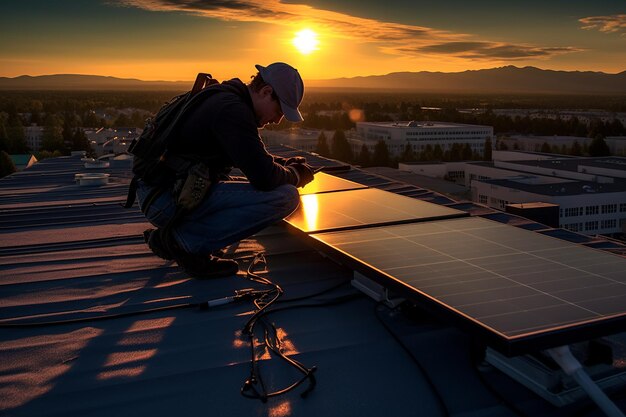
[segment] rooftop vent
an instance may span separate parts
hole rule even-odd
[[[583,191],[590,193],[595,193],[596,191],[592,186],[588,185],[583,185],[582,187]]]
[[[87,169],[91,169],[108,168],[110,165],[109,161],[102,160],[98,160],[91,158],[83,158],[80,160],[84,162],[84,167]]]
[[[76,183],[80,186],[97,186],[104,185],[108,184],[109,176],[111,174],[101,173],[77,173],[74,178]]]

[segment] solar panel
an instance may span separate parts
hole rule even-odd
[[[455,320],[505,354],[514,355],[589,339],[623,330],[626,323],[626,258],[481,218],[472,217],[311,235],[314,239],[355,269],[394,291],[432,310]]]
[[[347,191],[302,195],[300,207],[286,219],[287,223],[299,230],[307,233],[363,227],[377,225],[418,221],[453,217],[466,216],[465,212],[375,189],[360,189]]]
[[[321,172],[317,172],[314,177],[314,180],[305,186],[298,189],[300,194],[303,195],[335,191],[342,191],[347,190],[367,188],[367,186],[331,175]]]

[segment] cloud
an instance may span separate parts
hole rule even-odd
[[[304,22],[338,37],[354,40],[354,42],[375,44],[381,52],[395,56],[410,57],[421,57],[427,54],[434,56],[443,55],[451,55],[463,58],[513,60],[522,58],[537,57],[545,58],[554,55],[579,51],[571,47],[545,47],[472,40],[470,35],[450,32],[427,27],[389,22],[357,17],[342,13],[319,9],[303,4],[283,3],[279,0],[238,0],[230,1],[222,0],[212,1],[190,0],[110,0],[111,4],[133,7],[155,11],[183,12],[226,21],[256,22],[277,25],[300,27]]]
[[[418,52],[447,54],[465,58],[478,59],[491,59],[512,60],[530,58],[543,58],[559,54],[577,52],[581,51],[580,49],[571,47],[539,47],[530,45],[516,44],[507,44],[491,42],[450,42],[430,45],[415,50]]]
[[[597,29],[602,32],[611,33],[617,33],[626,36],[626,14],[617,14],[619,15],[603,16],[595,16],[582,18],[578,20],[583,24],[582,29],[591,30]]]

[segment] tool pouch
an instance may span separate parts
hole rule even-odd
[[[209,169],[205,164],[199,163],[189,169],[187,177],[184,182],[180,191],[177,202],[177,209],[181,210],[186,213],[188,213],[192,211],[200,204],[207,194],[211,184]]]

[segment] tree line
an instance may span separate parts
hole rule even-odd
[[[66,112],[62,114],[47,114],[39,126],[43,126],[43,131],[40,151],[36,158],[41,159],[50,156],[67,155],[72,151],[84,151],[88,153],[94,153],[81,126],[81,119],[74,113]],[[4,151],[10,154],[22,154],[30,152],[26,139],[26,132],[22,117],[13,108],[7,113],[0,113],[0,151]]]
[[[343,92],[321,92],[313,90],[305,95],[301,108],[306,117],[302,127],[331,131],[346,131],[354,128],[357,121],[386,121],[409,120],[450,122],[493,126],[495,136],[518,134],[548,136],[557,135],[595,138],[626,135],[626,129],[619,120],[603,121],[597,118],[587,124],[574,117],[570,119],[551,118],[512,117],[494,114],[492,108],[600,108],[612,111],[626,111],[624,97],[560,96],[435,95],[407,93]],[[104,92],[72,91],[6,91],[0,98],[0,149],[12,153],[25,153],[29,151],[25,139],[24,128],[33,124],[44,127],[43,152],[58,152],[65,154],[72,150],[88,150],[85,137],[79,128],[121,127],[144,127],[145,119],[173,97],[172,91],[108,91]],[[445,151],[434,148],[413,156],[419,160],[431,156],[436,159],[454,160],[466,150],[456,148]],[[462,113],[458,108],[482,108],[487,110],[479,113]],[[291,128],[293,124],[284,120],[275,129]],[[407,158],[410,151],[407,147]]]
[[[536,144],[534,151],[545,153],[578,156],[602,157],[611,155],[610,149],[603,137],[599,136],[593,138],[589,144],[576,141],[570,146],[563,144],[560,146],[557,144],[552,144],[545,142],[540,146]],[[509,147],[503,139],[496,142],[496,149],[501,150],[509,150]],[[513,150],[520,150],[519,144],[515,143],[513,145]]]

